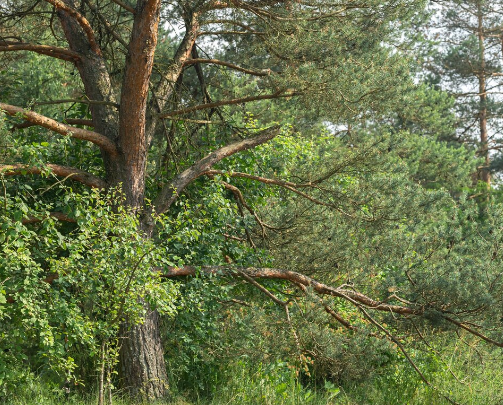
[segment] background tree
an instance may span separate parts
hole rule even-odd
[[[431,73],[431,81],[447,91],[455,97],[458,118],[456,140],[473,145],[477,148],[479,156],[484,157],[484,164],[479,169],[478,179],[489,185],[491,180],[491,170],[498,171],[500,158],[501,106],[501,86],[502,64],[501,32],[502,20],[501,12],[502,4],[498,2],[474,1],[463,1],[445,2],[441,1],[432,6],[433,17],[427,31],[429,38],[437,43],[436,53],[429,58],[426,67]]]

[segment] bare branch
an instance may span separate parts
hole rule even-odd
[[[86,126],[93,127],[93,123],[92,120],[84,119],[65,119],[65,124],[76,125],[81,125]],[[10,130],[14,131],[18,129],[23,129],[28,128],[33,126],[37,126],[39,125],[28,121],[26,121],[19,124],[16,124],[12,126]]]
[[[189,113],[200,110],[218,107],[228,105],[242,104],[248,102],[261,100],[272,99],[287,97],[291,97],[295,96],[299,94],[298,92],[290,92],[286,93],[282,90],[275,93],[271,94],[262,95],[239,98],[229,100],[225,100],[216,102],[203,104],[179,110],[172,111],[167,113],[157,115],[159,118],[163,118],[170,119],[175,116]]]
[[[89,173],[79,169],[71,167],[54,164],[47,164],[43,167],[38,167],[21,164],[15,164],[11,165],[0,165],[0,172],[5,176],[33,174],[41,174],[48,171],[59,177],[64,177],[76,181],[93,188],[99,188],[101,189],[106,187],[106,182],[103,180]]]
[[[231,184],[224,181],[220,181],[224,187],[232,192],[235,198],[238,203],[238,206],[241,216],[244,217],[244,214],[240,206],[240,205],[247,209],[247,210],[254,218],[261,228],[262,232],[262,237],[265,238],[266,234],[265,228],[272,228],[271,226],[267,225],[261,220],[257,214],[246,202],[242,193],[240,189]],[[255,245],[252,240],[250,235],[249,240],[250,244],[255,248]],[[248,235],[248,231],[246,229],[247,233]]]
[[[273,185],[284,186],[292,188],[297,188],[314,187],[314,184],[309,183],[305,183],[299,184],[283,180],[274,179],[253,175],[247,173],[239,172],[229,172],[221,170],[209,170],[202,174],[209,175],[220,175],[224,176],[240,178],[244,178],[261,182],[267,184]]]
[[[498,342],[486,336],[463,323],[455,320],[447,316],[443,316],[447,321],[452,323],[463,329],[489,343],[490,343],[499,347],[503,347],[503,342]]]
[[[89,0],[85,0],[87,5],[103,24],[108,32],[126,49],[128,48],[128,44],[126,42],[120,35],[116,33],[112,26],[108,21]],[[134,9],[131,8],[132,12],[134,15]],[[119,5],[118,0],[116,1]]]
[[[285,302],[278,298],[266,288],[259,283],[253,278],[244,272],[239,270],[237,270],[238,274],[242,276],[245,280],[254,286],[261,291],[273,301],[277,304],[281,306],[286,307],[287,304],[288,306],[288,302]]]
[[[325,311],[335,319],[346,328],[352,330],[356,330],[357,328],[351,325],[348,321],[343,318],[337,313],[328,305],[324,302],[322,298],[317,296],[319,303],[324,307]],[[307,288],[305,285],[301,284],[295,284],[305,293],[307,293]]]
[[[204,175],[222,175],[232,177],[246,178],[252,180],[261,182],[265,184],[274,185],[279,186],[301,196],[317,205],[333,208],[344,215],[353,218],[352,214],[346,212],[336,205],[319,200],[302,191],[298,190],[299,188],[311,187],[316,188],[316,184],[312,182],[300,184],[293,183],[288,181],[272,179],[240,172],[227,172],[220,170],[209,170],[201,174]]]
[[[71,99],[62,99],[56,100],[40,101],[34,102],[34,105],[51,105],[56,104],[73,103],[77,103],[93,105],[109,105],[114,107],[118,109],[121,106],[117,103],[108,101],[100,100],[94,100],[86,99],[75,98]]]
[[[260,71],[244,68],[234,64],[216,59],[208,59],[201,58],[197,59],[192,59],[185,61],[183,65],[186,66],[203,63],[208,64],[214,64],[223,66],[248,74],[256,76],[268,76],[273,72],[269,69],[264,69]]]
[[[120,6],[134,15],[136,12],[134,8],[119,0],[112,0],[112,1]]]
[[[80,59],[81,57],[78,53],[65,48],[61,48],[53,46],[32,44],[28,43],[5,41],[0,40],[0,52],[23,51],[30,51],[71,62],[75,62],[75,61]]]
[[[354,301],[370,309],[404,315],[420,315],[424,314],[424,310],[419,308],[415,308],[384,303],[373,299],[359,292],[340,287],[332,287],[317,281],[303,274],[287,270],[272,268],[264,268],[250,267],[246,268],[226,266],[203,266],[199,269],[192,266],[185,266],[180,268],[170,267],[167,272],[162,274],[161,276],[170,278],[175,277],[192,275],[196,274],[198,270],[206,273],[215,274],[221,274],[233,276],[238,270],[245,273],[251,277],[255,278],[276,279],[289,281],[297,285],[301,285],[312,288],[318,294],[337,297],[352,302]]]
[[[128,201],[129,204],[136,204],[142,200],[144,191],[144,176],[147,160],[149,142],[146,130],[147,114],[147,104],[150,79],[154,60],[154,56],[157,42],[161,0],[138,0],[137,5],[138,12],[135,16],[125,63],[125,69],[122,84],[119,117],[119,130],[118,145],[124,157],[125,162],[128,167],[127,176],[122,179],[123,185],[126,189],[131,189],[136,201]]]
[[[72,125],[79,125],[92,127],[94,126],[93,121],[88,119],[69,118],[64,120],[65,121],[64,123]]]
[[[0,103],[0,110],[4,110],[9,115],[14,116],[18,114],[28,121],[36,125],[38,125],[65,136],[69,136],[75,138],[89,141],[95,144],[111,155],[115,155],[117,151],[115,144],[108,138],[98,133],[84,129],[72,127],[49,118],[35,112],[18,107],[2,103]]]
[[[236,153],[253,148],[270,140],[279,134],[279,126],[274,126],[263,131],[255,137],[237,141],[212,152],[208,155],[175,177],[172,182],[163,188],[154,202],[155,209],[157,213],[164,213],[178,197],[188,184],[208,170],[215,164],[219,162],[223,159]]]
[[[265,36],[266,34],[265,32],[255,31],[238,31],[226,30],[223,30],[219,31],[203,31],[199,32],[198,37],[214,35],[250,35]]]

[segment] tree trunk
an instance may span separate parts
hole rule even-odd
[[[112,154],[102,149],[106,175],[106,182],[109,187],[121,187],[125,197],[125,204],[140,215],[144,209],[144,198],[148,145],[146,111],[150,79],[157,40],[161,0],[137,0],[134,12],[134,19],[125,62],[124,77],[120,92],[115,93],[105,59],[90,24],[77,10],[81,10],[81,2],[77,0],[47,0],[56,8],[71,51],[79,55],[79,59],[75,63],[85,88],[86,96],[93,100],[105,102],[91,105],[93,124],[96,131],[105,136],[115,144],[117,150]],[[168,391],[167,375],[160,335],[159,314],[149,308],[148,304],[144,302],[147,316],[141,324],[135,325],[124,323],[121,328],[120,372],[122,384],[132,397],[153,400],[166,397]],[[171,89],[171,84],[182,71],[183,62],[189,55],[196,38],[196,25],[186,36],[176,56],[180,60],[174,64],[172,74],[167,75],[165,91],[161,94],[167,98]],[[140,228],[147,239],[151,234],[151,226],[147,225]],[[151,132],[155,131],[155,125],[151,125]],[[118,96],[120,108],[116,109]]]
[[[122,337],[120,355],[120,363],[121,385],[130,393],[132,397],[140,398],[148,401],[166,397],[168,393],[168,382],[160,333],[160,317],[157,311],[153,311],[147,308],[147,315],[143,323],[130,326],[125,323],[122,327]],[[143,304],[148,307],[147,303]]]
[[[487,187],[490,188],[491,178],[489,166],[490,164],[487,123],[487,95],[485,54],[484,33],[482,12],[480,3],[478,3],[478,34],[480,58],[480,72],[478,73],[479,89],[479,116],[480,138],[480,153],[484,159],[484,166],[480,173],[480,180],[487,184]]]

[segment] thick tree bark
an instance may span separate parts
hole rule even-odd
[[[160,8],[160,0],[138,0],[136,7],[132,32],[128,47],[123,85],[121,90],[119,116],[114,109],[107,105],[91,105],[94,130],[115,144],[118,152],[114,154],[103,152],[108,187],[121,186],[128,206],[139,212],[143,209],[143,205],[148,147],[146,136],[146,107],[148,95],[148,89],[157,39]],[[167,396],[167,375],[160,336],[158,313],[149,309],[145,302],[147,315],[143,323],[136,325],[123,324],[122,329],[123,338],[120,357],[121,382],[132,397],[141,397],[148,400],[154,400]],[[75,0],[50,0],[51,4],[55,5],[71,50],[82,57],[75,63],[83,82],[86,94],[90,99],[115,103],[117,98],[113,91],[110,77],[105,61],[97,44],[90,26],[83,16],[75,12],[79,6]],[[148,231],[145,237],[149,237]]]
[[[124,336],[121,343],[120,358],[120,369],[122,386],[134,397],[149,400],[153,400],[166,397],[168,393],[168,382],[163,350],[160,334],[160,318],[158,312],[150,310],[146,302],[147,316],[142,324],[130,325],[124,324],[122,328],[122,336]]]
[[[144,0],[137,3],[131,38],[127,57],[121,96],[119,123],[119,147],[121,151],[121,171],[119,179],[125,191],[127,204],[133,207],[142,207],[144,194],[148,145],[146,137],[146,112],[149,82],[152,70],[157,39],[160,8],[160,0]]]
[[[131,38],[129,44],[121,95],[119,120],[118,143],[119,151],[118,170],[114,172],[113,185],[121,184],[126,200],[126,204],[139,212],[143,209],[148,148],[146,132],[146,112],[149,84],[157,41],[160,6],[160,0],[141,0],[137,2]],[[149,308],[148,303],[143,302],[147,315],[142,323],[132,325],[124,324],[122,328],[123,334],[120,355],[120,368],[122,383],[132,397],[142,398],[149,401],[165,397],[168,392],[168,383],[162,343],[160,335],[159,314]],[[148,230],[144,233],[146,238],[152,235]]]

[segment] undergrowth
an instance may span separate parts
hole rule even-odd
[[[158,403],[164,405],[222,405],[226,404],[255,405],[392,405],[440,405],[449,404],[447,397],[456,403],[470,405],[494,405],[503,404],[503,370],[500,350],[470,349],[468,355],[461,356],[458,344],[443,351],[442,362],[432,355],[427,362],[418,363],[431,386],[426,385],[407,362],[399,362],[385,369],[370,380],[352,384],[348,383],[340,386],[328,381],[317,385],[301,384],[296,371],[283,362],[260,366],[252,371],[244,362],[238,361],[224,369],[213,395],[198,395],[197,390],[180,392],[173,386],[173,396],[170,400]],[[44,384],[41,378],[33,377],[17,390],[15,397],[11,397],[7,403],[14,405],[97,405],[96,395],[70,392],[55,386]],[[133,403],[118,392],[113,396],[113,405],[129,405]]]

